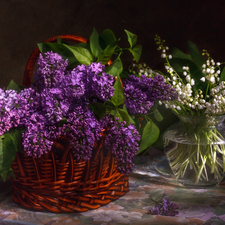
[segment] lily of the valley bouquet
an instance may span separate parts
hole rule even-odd
[[[169,55],[169,48],[165,45],[165,41],[162,41],[158,35],[155,40],[162,57],[165,61],[165,65],[166,73],[163,75],[167,83],[177,90],[178,98],[176,101],[163,101],[166,108],[170,108],[178,116],[182,123],[184,128],[182,133],[180,129],[180,134],[176,134],[176,139],[174,142],[170,142],[175,136],[171,132],[171,140],[165,140],[165,149],[169,149],[166,153],[169,159],[171,167],[177,177],[184,178],[188,174],[188,168],[193,171],[192,175],[195,185],[202,181],[207,183],[211,178],[220,182],[225,171],[225,152],[224,131],[223,123],[225,111],[225,69],[221,70],[221,63],[214,61],[205,49],[201,54],[196,45],[188,40],[187,45],[190,54],[186,54],[175,47]]]
[[[139,60],[142,48],[140,45],[136,45],[137,36],[125,30],[128,38],[128,48],[119,48],[117,39],[111,30],[107,29],[100,34],[94,29],[90,39],[90,44],[82,43],[71,45],[58,38],[57,43],[43,43],[37,44],[41,52],[38,60],[35,74],[35,81],[30,88],[21,88],[12,81],[6,89],[0,89],[0,174],[5,181],[7,174],[14,175],[11,166],[17,152],[36,158],[42,156],[50,151],[55,140],[62,136],[69,140],[74,159],[78,162],[91,159],[94,148],[95,142],[99,140],[103,131],[106,133],[105,146],[116,158],[118,171],[128,175],[133,167],[132,159],[138,153],[148,148],[158,137],[159,129],[148,116],[149,113],[155,113],[156,117],[160,117],[154,104],[158,100],[164,101],[176,99],[176,92],[170,85],[165,83],[162,75],[156,75],[153,79],[146,76],[137,77],[124,71],[121,59],[122,53],[126,50],[130,51],[135,60]],[[140,128],[140,124],[143,119],[147,122]]]

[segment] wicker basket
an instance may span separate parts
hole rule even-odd
[[[17,153],[16,157],[12,165],[15,174],[16,180],[13,180],[13,200],[28,208],[42,211],[42,210],[56,213],[67,212],[81,212],[97,208],[119,198],[129,191],[128,177],[118,172],[117,167],[116,159],[112,156],[111,151],[104,148],[104,140],[107,133],[103,130],[101,140],[95,143],[92,157],[88,162],[74,160],[70,150],[69,141],[62,137],[55,141],[50,152],[39,158],[30,157]],[[29,58],[25,71],[24,78],[24,86],[31,86],[34,64],[40,53],[37,47]],[[60,37],[65,40],[87,43],[86,39],[76,36],[65,35]],[[45,41],[51,42],[57,40],[57,37],[53,37]]]

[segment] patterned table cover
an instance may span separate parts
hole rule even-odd
[[[11,195],[12,189],[10,182],[4,183],[0,181],[0,225],[87,225],[91,224],[112,225],[120,225],[124,224],[137,225],[175,225],[179,224],[192,225],[225,225],[225,180],[216,187],[208,189],[188,189],[179,184],[174,177],[161,162],[164,160],[164,156],[157,157],[143,156],[135,157],[135,167],[129,179],[130,187],[130,192],[119,199],[95,210],[91,210],[83,213],[67,213],[57,214],[46,212],[37,212],[32,210],[28,210],[13,202]],[[150,215],[148,210],[156,205],[151,199],[157,200],[161,199],[163,193],[167,193],[166,199],[168,197],[179,206],[179,214],[174,217],[155,215]],[[156,168],[162,172],[166,171],[163,176]],[[158,163],[160,161],[161,169]]]

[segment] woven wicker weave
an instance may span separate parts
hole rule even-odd
[[[103,131],[101,140],[95,144],[92,157],[88,162],[74,160],[70,150],[70,146],[68,140],[62,137],[55,141],[50,152],[39,158],[29,157],[18,152],[12,166],[17,180],[13,180],[13,198],[15,202],[19,203],[28,208],[39,210],[44,210],[56,213],[67,212],[81,212],[97,208],[119,198],[129,191],[128,175],[127,177],[117,171],[116,159],[112,156],[111,151],[104,148],[104,141],[107,131]],[[30,86],[32,79],[32,75],[35,62],[39,54],[39,50],[35,49],[27,64],[24,76],[24,85]],[[87,40],[80,37],[65,35],[60,37],[66,40],[70,40],[80,42],[87,42]],[[54,37],[45,41],[55,41],[58,37]]]

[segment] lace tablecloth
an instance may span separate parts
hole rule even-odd
[[[39,212],[28,210],[13,202],[11,195],[12,189],[10,182],[6,183],[0,182],[0,225],[65,225],[84,225],[88,224],[115,225],[129,224],[134,225],[162,225],[166,224],[175,225],[179,224],[198,225],[216,225],[218,224],[225,225],[225,181],[216,187],[208,189],[187,189],[178,183],[167,167],[158,163],[164,161],[164,156],[152,158],[149,156],[140,156],[135,158],[135,167],[129,179],[130,187],[130,192],[119,199],[104,206],[96,210],[92,210],[81,213],[57,214],[45,212]],[[158,200],[162,198],[163,193],[167,194],[166,198],[171,198],[171,201],[176,203],[179,208],[179,214],[174,217],[155,215],[149,215],[149,208],[155,207],[155,203],[150,199]],[[164,175],[159,173],[156,169],[157,167]]]

